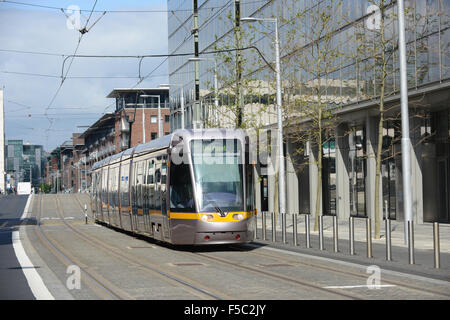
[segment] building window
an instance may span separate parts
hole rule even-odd
[[[152,132],[151,135],[151,140],[153,140],[157,138],[157,133],[156,132]]]
[[[170,122],[170,116],[169,115],[165,115],[165,121],[166,123]]]
[[[151,116],[150,121],[152,123],[157,123],[157,116]]]

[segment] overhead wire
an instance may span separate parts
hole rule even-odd
[[[81,34],[78,40],[77,47],[72,55],[43,52],[6,49],[0,49],[0,51],[7,52],[29,54],[37,54],[63,57],[62,75],[58,77],[61,78],[61,82],[58,88],[47,107],[45,111],[45,115],[48,116],[48,110],[53,108],[52,106],[62,87],[66,79],[85,78],[113,78],[111,77],[69,77],[67,76],[76,57],[82,58],[137,58],[141,59],[151,57],[166,57],[163,61],[145,76],[141,77],[140,70],[139,71],[138,81],[131,87],[132,89],[136,87],[148,78],[166,62],[170,57],[177,56],[184,56],[193,55],[193,53],[189,53],[152,55],[130,56],[99,56],[77,55],[78,50],[84,34],[80,29]],[[162,10],[141,10],[137,11],[129,10],[95,10],[97,0],[96,0],[91,10],[84,10],[80,9],[80,12],[89,11],[90,13],[84,29],[86,29],[93,12],[103,12],[103,16],[105,13],[124,12],[170,12],[172,13],[180,11],[192,11],[192,9]],[[217,50],[209,52],[203,52],[200,54],[208,54],[229,51],[255,49],[267,64],[272,68],[257,47],[248,47],[246,48],[242,48],[223,50]],[[7,3],[38,7],[61,10],[64,14],[67,9],[55,7],[4,0],[3,3]],[[57,78],[56,76],[50,75],[3,71],[3,73],[19,74],[23,75],[38,76]],[[198,10],[213,9],[218,9],[226,7],[230,4],[226,3],[225,5],[216,7],[202,7]],[[66,71],[64,74],[64,65],[67,59],[72,58]],[[114,101],[104,109],[102,114],[115,103]],[[250,1],[247,3],[256,2],[266,2],[270,0],[261,0],[257,1]],[[49,117],[50,125],[47,130],[50,131],[53,124]],[[218,14],[214,13],[208,20],[210,20]],[[136,77],[119,77],[122,78],[132,78],[136,79]],[[203,25],[208,22],[205,21]]]
[[[80,9],[79,12],[90,12],[97,13],[101,12],[112,13],[168,13],[172,11],[175,12],[192,12],[192,9],[178,9],[170,10],[166,9],[140,10],[100,10]],[[70,10],[65,8],[52,6],[27,3],[15,1],[4,0],[0,2],[1,3],[8,3],[16,5],[27,6],[41,8],[56,10],[68,11]],[[210,10],[219,9],[225,6],[216,6],[208,7],[200,7],[199,10]],[[246,3],[257,3],[271,1],[269,0],[254,0]]]
[[[66,78],[61,78],[61,82],[47,107],[45,111],[45,112],[46,117],[49,109],[52,105],[59,93],[64,83],[65,79]],[[82,32],[80,32],[76,48],[75,47],[74,56],[77,53],[84,35],[86,34]],[[98,0],[95,0],[94,4],[92,8],[90,16],[85,25],[84,29],[86,29],[90,18],[94,10]],[[73,57],[69,65],[66,74],[63,76],[66,77],[69,72],[74,60],[74,58]],[[48,116],[47,119],[50,123],[48,130],[49,129],[53,126],[53,122]],[[48,140],[48,135],[46,140],[47,142]]]

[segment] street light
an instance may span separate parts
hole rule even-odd
[[[266,18],[247,17],[239,19],[242,22],[252,22],[263,21],[270,22],[275,24],[275,47],[276,69],[275,67],[276,75],[276,104],[277,108],[278,136],[279,178],[279,213],[281,214],[286,213],[286,197],[285,174],[284,156],[283,147],[283,135],[282,112],[281,107],[282,103],[281,92],[281,83],[280,54],[278,34],[278,27],[277,18]]]
[[[162,137],[161,118],[160,100],[160,95],[147,95],[143,94],[145,95],[140,95],[140,97],[145,98],[151,97],[158,98],[158,138]],[[143,127],[143,131],[145,131],[145,127]],[[143,136],[145,140],[145,135],[143,135]]]
[[[401,112],[402,136],[401,140],[402,160],[403,203],[405,226],[405,240],[408,244],[409,252],[409,263],[414,265],[414,249],[413,226],[412,200],[411,191],[411,156],[410,151],[411,145],[409,129],[408,91],[407,76],[406,47],[404,13],[404,0],[398,0],[398,18],[399,40],[400,75]]]

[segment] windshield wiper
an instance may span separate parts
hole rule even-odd
[[[217,207],[214,207],[216,211],[217,212],[218,212],[221,217],[226,217],[226,215],[222,209],[216,206]]]

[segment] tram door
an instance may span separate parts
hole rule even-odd
[[[161,210],[163,221],[163,234],[164,238],[168,238],[170,237],[169,232],[169,222],[167,214],[167,187],[168,181],[167,177],[168,175],[167,160],[167,156],[162,157],[161,170],[160,193],[161,199]]]
[[[106,167],[102,169],[102,190],[101,199],[102,213],[103,221],[106,222],[111,223],[108,207],[108,188],[109,178],[109,167]]]
[[[104,221],[103,213],[102,208],[101,196],[102,180],[102,170],[100,170],[96,172],[95,177],[96,177],[95,184],[95,200],[96,214],[95,218]]]
[[[144,220],[143,215],[144,215],[143,200],[143,196],[144,178],[143,172],[144,170],[144,161],[140,161],[135,163],[135,182],[134,186],[135,196],[135,215],[136,227],[138,231],[144,232],[145,230]]]
[[[163,221],[162,217],[161,194],[161,157],[157,157],[155,161],[155,177],[154,200],[154,213],[152,217],[152,228],[155,238],[162,239],[163,227],[162,229]]]
[[[147,187],[147,211],[145,217],[146,224],[146,228],[147,232],[153,235],[153,229],[151,221],[152,214],[153,216],[155,212],[155,159],[151,159],[147,160],[147,181],[146,179]]]

